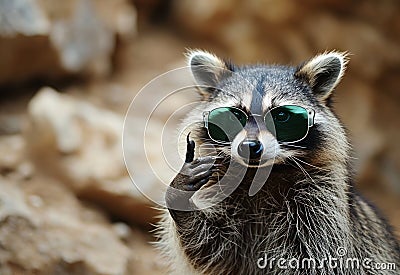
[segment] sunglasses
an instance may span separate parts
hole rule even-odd
[[[308,110],[302,107],[294,105],[283,105],[271,109],[264,117],[264,122],[268,131],[272,133],[279,142],[297,142],[303,139],[307,136],[310,127],[314,126],[314,110]],[[208,132],[209,137],[214,141],[218,143],[230,143],[234,138],[245,126],[248,120],[248,116],[243,110],[233,107],[221,107],[203,113],[204,125]]]

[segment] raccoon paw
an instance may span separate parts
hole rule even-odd
[[[209,181],[213,173],[218,172],[218,167],[215,163],[216,157],[207,156],[209,157],[205,157],[199,158],[190,163],[185,163],[181,169],[180,174],[187,176],[186,182],[182,185],[182,189],[186,191],[197,191]]]
[[[194,194],[197,191],[202,187],[209,182],[213,174],[218,171],[218,164],[215,164],[217,157],[203,157],[190,162],[185,162],[181,170],[171,183],[167,190],[165,198],[167,207],[174,218],[177,218],[177,214],[178,212],[173,209],[182,210],[184,209],[189,210],[195,210],[197,207],[191,204],[190,199]]]

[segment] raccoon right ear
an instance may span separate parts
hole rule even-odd
[[[222,60],[213,54],[205,51],[197,50],[188,52],[187,54],[189,66],[190,66],[192,73],[198,85],[204,87],[199,87],[200,93],[205,97],[209,97],[211,93],[216,91],[215,87],[221,79],[229,75],[233,72],[233,65],[230,64]]]
[[[340,81],[345,72],[347,61],[348,63],[347,53],[342,53],[334,51],[318,55],[299,67],[295,75],[296,77],[304,79],[310,86],[312,90],[318,99],[322,102],[326,102],[334,89]]]

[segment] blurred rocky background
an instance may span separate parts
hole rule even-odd
[[[354,164],[358,187],[380,207],[399,234],[400,230],[400,132],[398,118],[400,114],[400,3],[395,0],[322,1],[266,0],[202,0],[68,0],[0,0],[0,274],[166,274],[162,260],[150,243],[154,240],[150,233],[157,214],[152,202],[144,198],[131,182],[124,165],[121,142],[124,116],[132,99],[146,83],[163,72],[185,65],[183,54],[186,48],[203,48],[240,63],[260,62],[296,64],[326,50],[335,49],[349,52],[351,59],[346,77],[337,89],[336,110],[347,127],[354,146]],[[157,191],[159,180],[153,177],[142,180]],[[138,165],[145,160],[137,159]],[[153,155],[162,155],[154,150]]]

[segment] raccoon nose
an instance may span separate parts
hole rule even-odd
[[[261,156],[264,148],[261,142],[257,140],[243,140],[239,145],[238,150],[238,154],[242,157],[246,159],[248,158],[251,159],[260,159]]]

